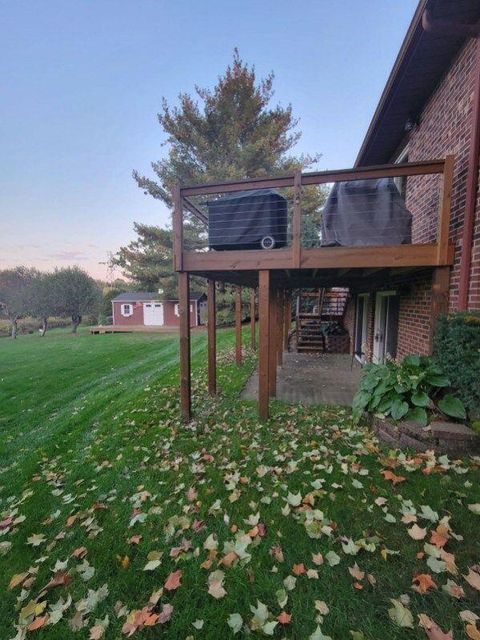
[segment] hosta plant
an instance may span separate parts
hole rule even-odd
[[[390,417],[394,420],[411,420],[426,426],[434,413],[457,419],[466,419],[466,413],[464,405],[458,398],[447,392],[451,382],[429,356],[409,355],[400,362],[391,360],[383,364],[368,364],[364,367],[359,388],[353,402],[353,418],[358,421],[365,411],[380,417]]]

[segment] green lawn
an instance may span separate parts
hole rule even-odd
[[[468,620],[480,614],[480,514],[480,459],[454,461],[430,455],[412,457],[382,450],[367,428],[353,426],[348,411],[342,409],[289,407],[275,403],[272,420],[261,426],[253,404],[238,400],[238,394],[255,364],[251,354],[239,370],[234,364],[232,330],[219,331],[219,386],[223,393],[214,401],[206,396],[206,335],[194,333],[192,344],[196,419],[185,427],[178,417],[178,337],[160,334],[91,336],[85,331],[75,338],[61,331],[0,342],[0,638],[71,638],[120,637],[217,639],[255,637],[334,639],[426,638],[417,614],[426,614],[457,639],[467,637]],[[412,589],[412,579],[419,574],[421,584],[436,583],[423,594]],[[396,600],[397,618],[388,615]]]

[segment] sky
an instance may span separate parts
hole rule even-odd
[[[22,264],[43,270],[77,264],[95,277],[110,279],[113,275],[106,265],[109,255],[134,238],[133,221],[164,226],[171,216],[163,204],[142,193],[131,176],[134,169],[153,178],[150,164],[167,153],[157,116],[163,96],[174,105],[180,91],[193,92],[195,85],[212,87],[231,60],[235,46],[244,60],[254,65],[259,77],[275,72],[273,104],[291,104],[303,135],[294,152],[322,155],[318,169],[348,168],[352,166],[417,4],[417,0],[236,0],[0,0],[0,269]]]

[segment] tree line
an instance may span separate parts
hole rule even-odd
[[[101,288],[96,281],[80,268],[76,267],[57,268],[52,272],[42,272],[36,269],[20,266],[12,269],[0,270],[0,315],[8,319],[10,323],[10,333],[12,338],[16,339],[19,320],[27,316],[38,318],[41,323],[40,335],[44,336],[47,330],[49,318],[56,317],[70,318],[72,333],[76,333],[82,319],[86,314],[95,313],[99,310],[103,297]]]

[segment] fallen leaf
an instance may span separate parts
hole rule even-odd
[[[475,589],[480,591],[480,573],[478,573],[471,568],[469,568],[469,572],[468,574],[463,576],[467,583]]]
[[[224,597],[227,593],[223,586],[224,575],[224,571],[218,570],[211,573],[208,577],[208,593],[216,599],[220,599]]]
[[[297,576],[298,576],[302,575],[306,573],[306,569],[303,563],[299,564],[294,564],[292,569],[292,573]]]
[[[276,618],[279,623],[283,625],[286,625],[290,623],[292,618],[292,615],[287,613],[283,610]]]
[[[412,589],[416,591],[421,594],[425,593],[431,588],[437,589],[437,586],[430,574],[417,574],[412,580]]]
[[[397,626],[402,627],[413,628],[413,617],[410,611],[400,600],[394,599],[390,599],[391,604],[392,603],[393,607],[388,610],[388,614],[391,619]]]
[[[164,584],[164,588],[169,591],[175,590],[179,588],[181,584],[181,578],[183,574],[183,570],[178,570],[171,573],[167,578]]]
[[[49,582],[44,588],[44,589],[48,590],[56,587],[67,586],[71,583],[71,579],[70,575],[66,572],[62,571],[57,571]]]
[[[386,480],[390,481],[395,485],[405,481],[407,479],[404,477],[395,475],[392,471],[388,470],[383,470],[381,473]]]
[[[411,538],[415,540],[420,540],[424,539],[427,534],[427,529],[420,528],[417,524],[414,524],[411,528],[407,530],[408,533]]]

